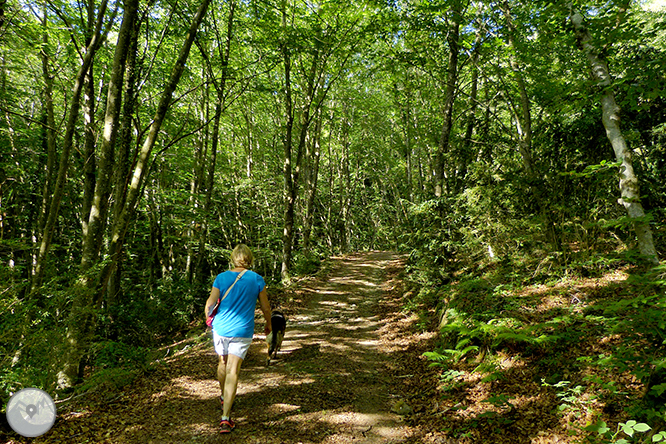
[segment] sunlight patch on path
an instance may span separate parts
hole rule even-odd
[[[360,435],[363,439],[360,442],[357,437],[354,442],[367,443],[375,442],[374,438],[380,438],[382,443],[400,442],[404,434],[403,426],[396,426],[396,420],[393,418],[387,419],[386,413],[378,414],[366,414],[353,412],[347,413],[334,414],[327,417],[326,421],[336,426],[344,425],[351,428],[356,436]]]

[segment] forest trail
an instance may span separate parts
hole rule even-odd
[[[389,267],[394,273],[403,266],[403,259],[394,253],[370,252],[331,259],[324,276],[302,281],[292,300],[281,305],[288,318],[287,331],[279,357],[266,367],[266,347],[263,336],[257,333],[242,369],[237,398],[232,413],[238,427],[229,435],[219,435],[218,423],[221,410],[218,401],[219,387],[215,377],[216,358],[210,340],[201,340],[165,359],[162,365],[98,406],[84,408],[64,414],[48,434],[31,442],[87,442],[123,444],[148,443],[216,443],[220,442],[257,443],[340,443],[385,444],[409,442],[410,429],[391,409],[397,399],[393,391],[398,384],[393,378],[390,368],[394,359],[389,342],[382,338],[399,312],[398,305],[386,302],[393,284],[387,277]],[[257,331],[263,330],[263,320],[257,323]]]

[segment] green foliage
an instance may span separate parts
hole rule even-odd
[[[512,403],[510,402],[510,398],[503,394],[498,395],[490,397],[483,401],[501,409],[504,408],[513,409],[514,407]]]
[[[594,398],[583,401],[581,396],[587,390],[583,385],[570,386],[571,382],[569,381],[560,381],[554,384],[550,384],[543,380],[542,379],[542,384],[547,387],[551,387],[557,390],[557,396],[561,402],[558,408],[559,411],[563,411],[567,410],[571,411],[580,412],[586,408],[591,402],[592,404]]]
[[[132,383],[136,377],[149,370],[154,364],[151,360],[155,354],[149,348],[131,345],[127,343],[107,340],[95,343],[89,352],[88,360],[90,364],[91,374],[77,389],[78,392],[96,392],[105,394],[107,397],[111,397],[125,386]]]
[[[459,381],[460,377],[465,373],[457,370],[449,369],[451,370],[445,370],[440,377],[441,382],[444,391],[455,390],[459,388],[464,382]],[[433,357],[423,354],[430,360],[434,360]],[[430,363],[431,366],[436,363]],[[425,353],[430,353],[429,351]],[[445,359],[448,357],[444,357]]]
[[[55,377],[57,370],[58,354],[64,341],[64,330],[57,315],[57,311],[61,303],[57,297],[46,298],[40,303],[21,303],[17,299],[7,312],[0,311],[0,379],[0,389],[3,393],[14,392],[22,388],[31,386],[49,390],[53,389]],[[3,297],[0,302],[5,302]]]
[[[448,362],[453,364],[457,363],[472,352],[478,351],[479,347],[475,345],[470,345],[471,339],[467,338],[459,342],[454,349],[442,349],[441,353],[437,352],[426,352],[422,355],[433,362],[429,366],[441,366],[446,367]]]
[[[646,433],[653,429],[647,424],[638,422],[634,420],[630,420],[625,423],[619,423],[615,432],[612,431],[604,421],[598,421],[585,427],[584,430],[590,432],[596,432],[599,436],[598,442],[606,444],[627,444],[632,441],[623,438],[618,439],[618,435],[623,434],[630,438],[633,438],[636,432],[641,433]],[[653,434],[649,442],[663,442],[666,438],[666,432],[661,432]],[[648,442],[642,440],[639,442]]]
[[[100,368],[112,368],[128,366],[128,364],[140,366],[145,365],[148,359],[148,350],[142,347],[137,347],[124,343],[112,341],[102,341],[94,344],[90,352],[90,359],[93,364],[95,369]]]
[[[611,162],[603,160],[597,165],[587,165],[582,172],[565,172],[559,174],[565,175],[569,175],[578,178],[585,178],[594,176],[600,173],[604,173],[611,172],[614,176],[616,171],[622,164],[621,162]]]
[[[304,253],[306,254],[298,254],[295,261],[294,270],[297,275],[303,275],[303,276],[316,274],[320,269],[322,262],[321,258],[313,254]]]
[[[111,368],[105,368],[95,372],[86,379],[84,383],[77,387],[77,392],[84,393],[99,393],[104,394],[107,398],[111,398],[112,394],[119,392],[124,387],[132,383],[141,372],[139,369],[132,367],[113,367]]]
[[[428,285],[422,289],[439,296],[427,305],[411,304],[414,311],[437,307],[441,316],[440,344],[435,351],[424,353],[431,365],[442,369],[442,390],[448,394],[467,391],[467,386],[455,379],[474,362],[473,372],[482,375],[481,381],[489,384],[512,376],[497,363],[497,356],[513,356],[530,363],[543,376],[542,387],[554,390],[559,405],[558,413],[579,422],[588,415],[601,415],[597,406],[623,404],[628,414],[643,422],[623,422],[613,439],[637,439],[646,421],[659,421],[664,413],[663,404],[666,382],[661,369],[664,365],[661,350],[666,339],[663,300],[663,266],[647,270],[638,266],[628,269],[629,264],[641,264],[637,259],[629,261],[625,255],[598,255],[588,258],[559,255],[547,260],[515,254],[501,259],[481,259],[477,265],[463,260],[454,261],[448,271],[452,281],[440,286],[426,278],[428,262],[412,263],[413,282]],[[620,338],[615,345],[594,356],[571,356],[570,349],[581,343],[602,341],[609,337]],[[633,271],[628,280],[604,284],[592,290],[569,294],[571,287],[588,279],[602,283],[601,277],[614,275],[618,270]],[[628,396],[627,388],[618,381],[618,375],[631,375],[643,384],[648,397]],[[564,304],[544,309],[543,305],[548,297],[562,297]],[[510,394],[500,392],[493,395],[511,398]],[[420,251],[412,254],[414,260],[422,257]],[[600,442],[615,442],[600,435]],[[572,426],[582,431],[583,426],[577,422]]]
[[[98,330],[101,338],[111,337],[130,344],[138,344],[142,346],[158,345],[164,341],[168,341],[188,330],[192,322],[200,319],[200,311],[209,292],[209,288],[198,288],[181,279],[176,280],[167,278],[158,281],[156,287],[147,295],[142,287],[128,288],[127,293],[123,294],[123,300],[112,305],[107,312],[101,315]]]

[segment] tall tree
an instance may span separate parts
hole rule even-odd
[[[324,112],[320,109],[317,114],[315,125],[315,129],[307,145],[306,159],[310,162],[306,171],[306,187],[305,210],[303,225],[303,249],[309,254],[311,246],[311,237],[313,225],[315,200],[317,195],[317,188],[321,155],[321,137]]]
[[[236,5],[236,0],[229,0],[229,10],[224,37],[216,29],[217,41],[216,45],[219,49],[219,61],[222,68],[218,79],[212,64],[208,63],[207,67],[215,89],[215,97],[216,97],[212,131],[210,154],[203,164],[208,167],[202,171],[205,175],[202,179],[204,191],[203,218],[199,238],[199,245],[196,266],[197,277],[199,285],[203,285],[205,280],[206,250],[205,246],[209,231],[209,220],[212,216],[212,201],[215,182],[215,172],[219,145],[221,118],[225,103],[227,91],[227,83],[230,71],[229,67],[234,28]]]
[[[68,328],[66,349],[63,357],[64,361],[58,374],[58,384],[62,387],[71,386],[81,374],[81,364],[93,334],[97,321],[96,309],[100,306],[110,276],[119,260],[125,236],[135,212],[148,171],[148,162],[166,114],[172,104],[172,96],[179,82],[199,27],[206,13],[210,0],[203,0],[192,20],[177,59],[172,69],[168,83],[166,84],[151,124],[138,156],[125,202],[125,206],[113,225],[109,242],[109,260],[102,263],[95,279],[85,278],[84,285],[78,284],[75,293],[75,299]],[[120,84],[116,92],[120,93]]]
[[[283,280],[288,280],[292,259],[294,238],[296,202],[298,197],[300,182],[300,176],[306,149],[306,144],[313,120],[322,106],[331,88],[344,72],[348,61],[362,40],[363,11],[355,4],[332,3],[318,6],[315,12],[315,21],[305,20],[310,25],[309,29],[294,21],[304,19],[303,12],[287,6],[287,1],[283,0],[280,7],[281,17],[281,38],[279,44],[282,60],[284,80],[284,134],[283,138],[284,160],[283,166],[284,182],[284,209],[283,242],[281,275]],[[294,97],[294,90],[301,92],[300,97]],[[295,73],[299,75],[297,79],[293,78]]]
[[[546,193],[543,182],[539,176],[533,153],[533,138],[532,105],[525,77],[519,60],[520,50],[516,41],[516,35],[518,34],[511,11],[512,9],[508,0],[504,0],[502,11],[505,19],[506,33],[509,50],[508,58],[511,71],[515,80],[519,95],[517,106],[509,102],[517,133],[518,144],[518,151],[521,157],[526,178],[533,195],[536,206],[544,222],[549,243],[557,250],[561,250],[559,238],[556,234],[555,226],[552,221],[545,197]]]
[[[579,10],[572,9],[570,19],[574,29],[577,41],[589,62],[593,77],[597,82],[601,90],[602,121],[608,138],[614,151],[616,159],[620,164],[620,178],[619,185],[621,196],[618,202],[624,206],[630,219],[632,219],[639,250],[651,263],[657,265],[659,261],[653,238],[652,231],[647,220],[641,201],[638,179],[634,171],[631,152],[620,127],[620,109],[616,102],[613,90],[611,77],[606,58],[599,52],[587,27],[583,15]]]
[[[99,8],[97,16],[95,30],[91,39],[82,56],[82,63],[75,78],[71,101],[60,158],[57,177],[51,199],[46,222],[42,236],[36,262],[32,285],[33,292],[41,286],[47,258],[52,241],[63,195],[70,159],[70,155],[74,142],[74,136],[80,108],[80,98],[83,87],[95,54],[102,41],[102,33],[104,21],[106,14],[107,0],[103,0]]]
[[[446,38],[448,45],[448,56],[444,103],[443,104],[443,120],[441,133],[435,158],[435,179],[434,188],[435,196],[440,197],[444,194],[445,166],[445,156],[449,149],[452,127],[452,121],[455,97],[455,92],[457,87],[458,77],[459,35],[463,12],[461,0],[453,0],[451,6],[450,15],[447,19],[448,27]]]
[[[126,0],[124,4],[124,15],[118,36],[108,89],[100,154],[99,167],[97,171],[93,197],[87,217],[86,229],[83,233],[83,253],[81,263],[81,273],[85,276],[92,265],[98,261],[100,251],[103,245],[102,237],[106,227],[108,216],[109,200],[111,193],[116,145],[116,139],[120,125],[119,120],[122,104],[123,80],[129,51],[132,46],[131,40],[134,25],[138,15],[139,0]]]
[[[40,55],[42,63],[42,73],[44,81],[44,92],[43,129],[47,158],[45,171],[46,175],[42,192],[42,198],[37,227],[38,233],[43,233],[45,228],[53,192],[55,172],[57,135],[55,118],[53,92],[54,88],[54,84],[50,58],[48,53],[49,43],[49,32],[47,27],[49,11],[45,3],[42,12],[42,19],[43,35],[42,40],[43,44],[40,51]]]

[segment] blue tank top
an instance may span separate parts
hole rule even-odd
[[[254,333],[254,319],[255,309],[259,293],[265,288],[265,281],[260,275],[252,271],[248,270],[235,284],[225,299],[221,302],[213,322],[212,327],[217,335],[227,337],[233,337],[252,338]],[[227,271],[218,275],[212,286],[219,289],[221,298],[238,276],[239,272]]]

